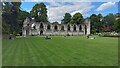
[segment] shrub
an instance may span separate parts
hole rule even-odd
[[[115,32],[104,32],[102,33],[98,33],[97,35],[104,37],[120,37],[120,34]]]

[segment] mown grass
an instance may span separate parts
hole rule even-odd
[[[86,37],[82,36],[72,36],[68,37],[58,36],[51,36],[52,39],[50,40],[45,40],[43,36],[39,37],[35,36],[34,37],[18,38],[17,38],[14,40],[3,40],[3,44],[2,48],[3,54],[3,66],[117,66],[118,64],[118,39],[116,38],[109,38],[97,37],[97,38],[92,40],[90,39],[86,39]]]

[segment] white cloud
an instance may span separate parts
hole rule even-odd
[[[25,0],[25,2],[55,2],[53,1],[58,2],[109,2],[111,0]],[[112,0],[115,2],[119,2],[119,0]],[[14,2],[14,1],[13,0],[13,2]]]
[[[96,11],[100,11],[113,7],[115,4],[115,2],[106,2],[108,3],[104,3],[98,7]]]
[[[47,4],[48,13],[48,17],[50,22],[58,21],[60,23],[63,18],[64,15],[67,11],[67,13],[71,13],[71,15],[76,14],[74,13],[78,12],[82,13],[84,17],[89,15],[86,13],[88,12],[93,8],[95,7],[89,2],[73,2],[75,3],[71,2],[50,2],[48,6]]]

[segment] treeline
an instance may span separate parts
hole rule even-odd
[[[21,34],[22,32],[22,28],[23,22],[26,17],[33,18],[36,20],[34,21],[42,22],[40,21],[47,23],[51,23],[48,21],[47,10],[46,5],[43,3],[35,4],[37,5],[33,6],[32,11],[31,9],[30,13],[26,12],[27,11],[22,11],[20,8],[21,2],[4,2],[3,4],[2,19],[2,33],[5,34]],[[97,14],[93,14],[89,17],[91,20],[91,33],[102,32],[109,32],[113,31],[120,32],[120,18],[119,20],[120,15],[119,13],[117,14],[108,14],[107,16],[103,16],[102,14],[95,15]],[[74,24],[79,24],[83,23],[85,19],[83,17],[81,13],[75,13],[72,17],[70,13],[65,13],[64,17],[61,21],[62,24],[66,24],[70,23],[72,24],[76,23]],[[55,21],[54,23],[59,23]]]

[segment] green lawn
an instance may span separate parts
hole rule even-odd
[[[44,37],[39,37],[33,36],[35,37],[18,38],[14,40],[3,40],[3,48],[2,46],[3,52],[3,66],[117,66],[118,64],[118,39],[116,38],[109,38],[97,37],[97,38],[92,40],[90,39],[86,39],[86,37],[84,36],[72,36],[68,37],[58,36],[52,36],[52,40],[45,40]]]

